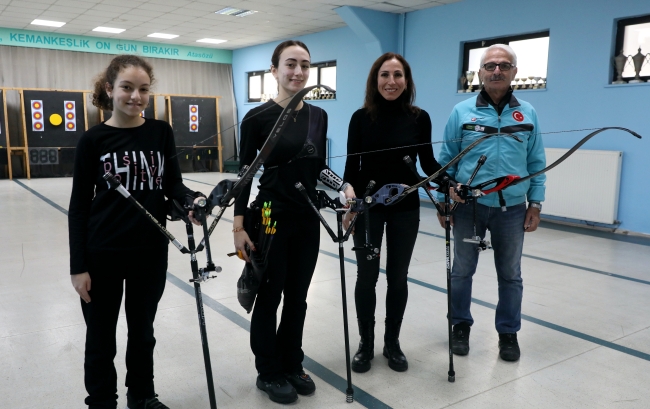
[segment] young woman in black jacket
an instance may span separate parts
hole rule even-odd
[[[414,105],[415,87],[409,65],[401,55],[387,52],[374,62],[367,79],[365,99],[363,107],[355,112],[350,120],[347,147],[347,158],[344,177],[357,191],[364,190],[370,180],[375,180],[377,189],[388,183],[411,185],[419,181],[402,160],[407,154],[415,163],[419,157],[424,173],[432,174],[442,167],[435,159],[431,144],[431,121],[427,112]],[[395,205],[389,206],[377,205],[370,209],[369,234],[370,243],[375,247],[381,247],[385,225],[386,233],[386,272],[387,284],[385,329],[383,355],[388,358],[389,367],[399,372],[408,370],[408,362],[400,348],[399,336],[408,296],[407,279],[408,270],[419,227],[419,196],[411,194]],[[359,329],[361,338],[359,348],[352,361],[352,369],[356,372],[367,372],[370,368],[374,353],[374,336],[376,299],[375,288],[379,275],[380,259],[367,260],[365,253],[357,252],[358,273],[355,290],[355,300]],[[363,246],[366,234],[355,234],[354,239],[355,247]],[[362,233],[365,229],[365,219],[359,216],[355,230]],[[345,221],[346,229],[352,217],[350,213]]]
[[[306,298],[318,256],[320,235],[319,220],[295,186],[298,181],[304,186],[309,196],[315,201],[317,180],[325,175],[331,180],[339,180],[334,187],[344,192],[348,198],[354,197],[354,191],[328,168],[325,161],[327,126],[327,113],[316,106],[301,102],[297,107],[273,151],[264,163],[264,172],[259,180],[259,192],[255,201],[261,208],[264,202],[271,203],[271,218],[276,230],[268,257],[268,267],[257,295],[251,320],[250,341],[258,374],[256,386],[266,392],[271,400],[281,403],[290,403],[297,400],[297,394],[308,395],[315,391],[315,383],[303,370],[302,336],[307,307]],[[278,83],[278,96],[248,112],[241,123],[240,165],[249,165],[262,147],[279,116],[293,95],[305,87],[310,73],[310,54],[306,45],[299,41],[285,41],[277,46],[271,58],[271,72]],[[246,246],[255,251],[254,245],[244,228],[245,216],[250,194],[250,184],[236,200],[233,227],[235,247],[248,262]],[[276,315],[282,295],[284,296],[281,320],[276,330]]]
[[[201,194],[188,189],[182,182],[172,129],[166,122],[140,117],[149,102],[149,91],[154,79],[152,68],[145,60],[133,55],[122,55],[114,58],[95,83],[93,104],[101,109],[113,111],[110,119],[88,130],[81,138],[76,149],[72,191],[69,209],[69,234],[72,285],[80,296],[83,315],[87,326],[84,368],[84,379],[88,396],[84,402],[92,409],[114,409],[117,405],[117,375],[113,362],[116,352],[116,329],[122,296],[125,292],[125,306],[128,335],[126,358],[127,373],[126,378],[128,409],[146,408],[165,409],[155,393],[153,379],[153,351],[155,343],[153,324],[158,304],[164,290],[166,278],[168,239],[116,191],[111,190],[102,177],[107,171],[116,176],[124,187],[164,226],[166,219],[165,197],[190,204]]]

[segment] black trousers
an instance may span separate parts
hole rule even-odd
[[[307,307],[307,294],[317,261],[320,239],[320,223],[315,215],[276,215],[277,229],[269,255],[266,275],[259,289],[251,320],[250,335],[251,348],[255,356],[255,365],[261,379],[267,381],[272,380],[284,372],[294,372],[302,370],[302,363],[304,356],[302,349],[303,330]],[[280,301],[284,293],[281,321],[276,331],[277,320],[276,316]]]
[[[370,212],[369,223],[369,239],[373,247],[381,248],[384,231],[384,225],[386,230],[386,254],[380,257],[386,257],[386,273],[387,283],[386,306],[386,318],[394,320],[402,320],[408,299],[407,275],[410,262],[419,229],[419,207],[418,209],[398,212]],[[357,263],[357,279],[355,289],[355,302],[358,319],[366,321],[374,320],[376,303],[376,296],[375,289],[379,274],[380,264],[380,259],[367,260],[365,252],[361,251],[356,253]],[[365,219],[362,214],[358,219],[355,227],[354,244],[358,247],[363,246],[365,242]]]
[[[155,342],[153,324],[159,302],[162,296],[166,282],[167,260],[167,248],[157,250],[153,250],[128,254],[93,254],[89,256],[89,273],[91,278],[90,303],[81,302],[83,314],[87,326],[84,369],[85,373],[84,379],[88,396],[84,402],[92,408],[115,408],[117,403],[117,375],[113,361],[116,354],[116,329],[123,292],[125,296],[125,308],[128,330],[128,338],[126,356],[127,375],[125,383],[131,395],[138,399],[154,397],[153,353]]]

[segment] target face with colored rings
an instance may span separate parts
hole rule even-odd
[[[39,122],[38,122],[34,124],[34,127],[37,129],[41,129],[43,125]]]
[[[191,106],[191,111],[192,113],[196,113],[197,111],[197,109],[194,105],[192,108]]]
[[[75,124],[73,123],[68,123],[67,126],[68,129],[73,129],[75,126]]]
[[[69,119],[74,119],[74,114],[72,113],[67,113],[66,116]]]
[[[198,127],[194,124],[192,124],[191,127],[192,130],[196,130],[197,128]]]
[[[34,102],[33,104],[33,108],[36,109],[41,109],[41,103],[39,102]]]
[[[71,103],[68,103],[67,102],[66,107],[68,110],[72,110],[74,107],[75,106]]]
[[[41,113],[39,112],[35,112],[34,114],[34,118],[37,119],[41,119],[42,117]]]
[[[192,115],[191,120],[193,121],[197,121],[197,119],[196,115]]]

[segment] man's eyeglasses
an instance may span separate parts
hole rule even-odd
[[[491,63],[487,63],[483,64],[482,68],[483,68],[487,71],[495,71],[495,70],[497,66],[499,67],[500,71],[508,71],[512,68],[516,66],[510,63],[498,63],[489,62]]]

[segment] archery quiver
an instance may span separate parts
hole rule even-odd
[[[275,224],[271,223],[270,213],[271,213],[270,203],[265,203],[261,209],[254,201],[247,210],[244,220],[244,229],[252,240],[255,247],[256,251],[247,248],[247,255],[251,261],[246,263],[237,284],[237,297],[240,304],[249,314],[253,307],[257,293],[264,277],[268,265],[267,261],[273,238],[276,231]]]

